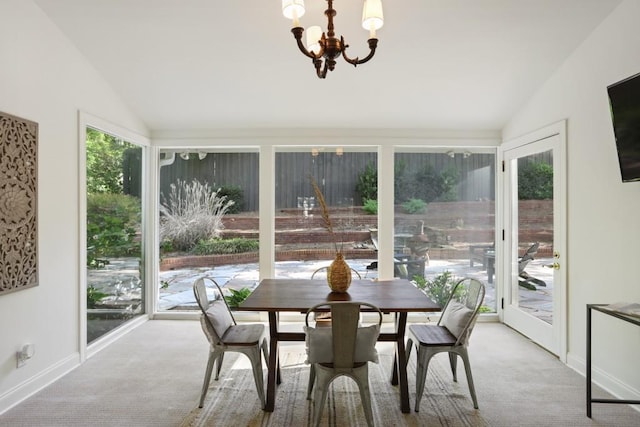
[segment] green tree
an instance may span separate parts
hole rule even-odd
[[[356,185],[356,190],[361,197],[361,200],[363,204],[368,200],[377,200],[377,169],[374,162],[369,162],[363,171],[358,174],[358,181]]]
[[[105,193],[118,194],[123,194],[123,157],[125,151],[130,145],[112,135],[107,134],[95,129],[87,128],[86,151],[87,185],[87,192],[90,194]]]
[[[539,162],[532,162],[518,167],[518,196],[520,200],[527,200],[531,199],[536,200],[553,199],[553,167],[547,163]]]

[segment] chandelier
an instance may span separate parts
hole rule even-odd
[[[282,10],[285,17],[293,20],[293,26],[291,30],[297,42],[298,47],[303,54],[312,59],[318,77],[324,79],[328,71],[334,71],[337,59],[341,54],[345,61],[355,66],[367,62],[374,56],[378,41],[375,32],[383,26],[383,14],[381,0],[364,0],[362,27],[370,32],[368,43],[370,51],[368,55],[361,59],[357,57],[352,59],[347,56],[346,49],[350,46],[345,43],[343,36],[335,37],[333,19],[337,13],[333,8],[333,0],[326,0],[329,8],[324,12],[328,21],[326,34],[319,26],[312,26],[307,28],[306,47],[302,43],[302,36],[305,31],[300,25],[299,18],[305,14],[304,0],[282,0]]]

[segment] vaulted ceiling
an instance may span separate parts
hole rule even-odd
[[[383,0],[385,26],[378,31],[379,45],[374,59],[355,68],[339,58],[335,71],[324,80],[317,79],[311,60],[299,53],[290,30],[292,24],[281,15],[281,0],[34,0],[148,127],[153,130],[182,130],[231,128],[388,128],[474,130],[498,130],[621,1],[619,0]],[[368,33],[360,27],[362,1],[334,0],[336,34],[345,36],[350,56],[366,56]],[[324,0],[306,0],[307,12],[301,19],[302,26],[326,25]]]

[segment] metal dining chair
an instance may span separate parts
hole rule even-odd
[[[483,302],[485,294],[485,287],[483,283],[473,278],[463,278],[457,282],[453,288],[437,324],[418,324],[410,325],[408,329],[408,339],[406,349],[406,358],[409,359],[412,348],[415,344],[417,354],[416,385],[416,396],[415,411],[419,413],[419,406],[424,391],[427,372],[430,360],[435,355],[442,352],[448,352],[453,378],[457,383],[457,356],[461,357],[464,363],[467,380],[474,407],[478,410],[478,406],[467,349],[470,336],[478,316],[479,310]]]
[[[314,313],[314,319],[316,322],[316,326],[331,326],[331,313],[329,312]],[[324,266],[317,269],[312,273],[311,278],[312,279],[320,278],[321,276],[325,279],[329,266]],[[362,279],[361,275],[358,271],[351,267],[352,278],[356,279]]]
[[[378,356],[375,346],[379,335],[382,318],[382,313],[378,307],[368,303],[360,302],[341,301],[321,303],[310,308],[307,312],[305,318],[305,327],[307,354],[307,362],[311,364],[307,398],[311,400],[311,394],[314,388],[314,425],[319,426],[329,386],[334,379],[340,376],[347,376],[353,379],[358,385],[365,416],[368,426],[373,426],[373,417],[368,377],[368,362],[378,363]],[[322,308],[330,310],[333,319],[331,328],[314,328],[309,326],[309,316]],[[359,326],[360,312],[363,307],[378,314],[378,322],[372,325],[364,327]]]
[[[202,328],[210,344],[209,356],[199,405],[202,409],[209,385],[213,367],[217,362],[215,380],[218,380],[225,352],[236,352],[244,354],[250,359],[255,383],[262,408],[265,408],[265,399],[262,364],[260,352],[261,348],[266,362],[268,363],[268,348],[265,325],[259,324],[237,324],[224,298],[222,290],[215,280],[208,278],[200,278],[195,281],[193,288],[196,300],[202,312],[200,319]],[[213,301],[209,300],[204,279],[211,281],[217,290],[216,297]]]

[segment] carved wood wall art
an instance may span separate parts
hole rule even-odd
[[[37,157],[38,127],[37,123],[0,112],[0,295],[36,286],[38,285],[37,245]]]

